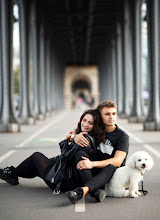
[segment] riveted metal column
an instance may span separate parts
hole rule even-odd
[[[54,91],[54,79],[53,74],[54,74],[53,59],[53,46],[52,44],[51,55],[51,59],[52,57],[51,62],[51,73],[50,77],[51,85],[51,110],[55,109],[54,108],[54,101],[53,97]]]
[[[117,103],[117,84],[116,69],[116,45],[115,40],[112,40],[111,50],[112,58],[111,60],[112,64],[111,63],[112,67],[112,92],[113,96],[112,100],[116,103]]]
[[[56,81],[55,88],[55,97],[56,109],[58,109],[58,86],[59,86],[57,82],[58,80],[58,67],[57,56],[55,56],[55,83]]]
[[[129,77],[130,71],[130,45],[130,29],[129,31],[130,21],[129,15],[130,13],[129,8],[129,4],[128,0],[124,0],[124,15],[123,32],[123,106],[121,117],[126,117],[129,115],[130,111],[129,107],[130,89],[130,75]]]
[[[113,82],[112,67],[112,58],[110,54],[112,54],[111,45],[109,45],[107,49],[107,89],[108,87],[107,91],[108,89],[107,94],[108,92],[107,96],[109,100],[113,100],[114,99],[113,94],[113,88],[114,90],[113,86]]]
[[[52,66],[53,64],[53,70],[52,75],[53,81],[52,86],[53,90],[52,95],[53,105],[53,109],[56,109],[56,79],[55,74],[56,76],[56,70],[55,57],[54,46],[53,49],[53,59],[52,64],[53,62]]]
[[[51,57],[50,56],[50,40],[47,40],[46,45],[46,92],[47,98],[46,96],[47,100],[46,98],[47,102],[47,112],[49,113],[51,111],[50,98],[50,73],[51,75],[50,61]]]
[[[57,92],[57,104],[59,110],[60,108],[60,88],[61,90],[60,85],[60,69],[58,59],[57,60],[57,83],[58,87]]]
[[[61,84],[61,77],[62,73],[61,70],[62,72],[61,66],[61,62],[59,62],[59,107],[61,110],[62,104],[62,98],[61,93],[62,89]]]
[[[1,33],[2,33],[1,29],[1,25],[2,25],[0,20],[0,118],[1,120],[2,106],[2,61],[1,63],[2,59],[2,53],[1,40],[1,36],[2,38]],[[1,12],[1,3],[0,5],[0,14]]]
[[[116,60],[117,62],[116,67],[117,65],[117,99],[118,113],[119,115],[122,111],[122,42],[121,27],[120,23],[117,23],[117,42],[116,46],[117,56]]]
[[[153,0],[151,1],[147,1],[148,5],[147,4],[148,13],[147,17],[148,19],[148,36],[149,48],[148,46],[149,52],[149,69],[150,81],[149,79],[150,85],[150,98],[149,109],[148,114],[144,122],[144,130],[160,130],[160,96],[160,84],[159,86],[160,80],[160,65],[159,44],[160,33],[159,24],[160,11],[159,10],[160,5],[159,4],[159,0]]]
[[[103,78],[102,79],[103,89],[102,94],[103,92],[103,100],[107,100],[108,98],[107,99],[108,95],[108,91],[107,78],[107,73],[108,75],[107,70],[107,59],[106,61],[107,57],[105,56],[105,58],[103,58],[104,61],[102,69],[103,67]],[[106,53],[104,54],[106,55]]]
[[[1,50],[3,55],[2,58],[2,69],[1,67],[2,73],[2,106],[1,110],[0,127],[0,132],[19,132],[20,130],[20,126],[14,116],[13,105],[13,100],[12,81],[13,77],[12,76],[12,39],[13,33],[12,29],[13,19],[12,13],[13,14],[12,10],[13,8],[13,1],[6,0],[2,0],[0,1],[1,7],[0,5],[1,13],[1,43],[2,47]]]
[[[100,80],[99,79],[100,86],[99,84],[100,92],[100,96],[101,96],[100,100],[103,101],[101,100],[106,100],[108,97],[108,92],[107,77],[107,73],[108,75],[107,70],[107,52],[106,50],[102,58],[100,66],[100,70],[99,68],[100,72],[99,78]]]
[[[33,123],[33,119],[31,114],[29,110],[29,102],[28,83],[27,75],[28,71],[28,62],[29,64],[28,55],[28,38],[27,29],[26,12],[26,8],[25,1],[19,1],[20,13],[20,20],[19,18],[20,26],[20,60],[21,58],[20,67],[20,71],[21,75],[20,80],[21,91],[20,96],[21,96],[21,100],[20,105],[21,103],[19,116],[20,118],[20,122],[26,124],[31,124]]]
[[[133,63],[133,96],[132,109],[131,113],[129,117],[129,122],[141,122],[143,121],[142,106],[142,102],[141,83],[141,59],[141,15],[141,1],[137,0],[132,1],[133,4],[131,8],[132,8],[132,19],[133,17],[132,24],[132,33],[133,41],[132,39],[133,45],[132,49],[133,53],[133,57],[132,55]]]
[[[61,62],[60,72],[61,71],[60,77],[60,81],[61,95],[61,106],[59,107],[63,108],[63,95],[64,91],[63,80],[63,67]]]
[[[103,81],[104,74],[103,69],[104,67],[100,65],[99,66],[99,81],[100,95],[100,101],[104,100],[103,96],[104,98],[104,88],[103,90],[104,86],[103,87],[104,79]]]
[[[39,44],[40,42],[39,46],[40,50],[40,62],[39,64],[40,68],[39,72],[40,76],[40,91],[39,89],[40,97],[40,112],[45,115],[46,111],[46,91],[45,70],[45,44],[44,27],[44,23],[41,23],[40,28],[40,39]]]
[[[38,95],[38,53],[37,49],[38,51],[37,32],[37,20],[36,7],[36,3],[37,2],[33,1],[31,9],[31,22],[30,26],[31,36],[31,45],[32,45],[30,49],[32,50],[33,70],[33,112],[32,112],[35,119],[38,119],[39,113],[39,107],[38,100],[39,102]]]

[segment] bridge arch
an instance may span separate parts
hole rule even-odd
[[[99,75],[97,66],[67,66],[66,69],[64,79],[64,91],[65,103],[65,107],[68,109],[72,108],[72,103],[74,99],[74,101],[80,96],[84,98],[85,98],[88,96],[92,97],[94,101],[94,106],[96,106],[98,104],[99,100],[99,84],[98,75]]]

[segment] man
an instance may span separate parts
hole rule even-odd
[[[84,196],[90,192],[91,196],[95,197],[98,202],[103,201],[106,196],[105,190],[101,189],[111,178],[115,170],[119,167],[125,164],[126,157],[128,153],[129,143],[129,138],[127,134],[121,129],[116,125],[117,113],[117,106],[114,102],[110,101],[104,101],[99,104],[97,108],[100,112],[102,120],[104,124],[106,134],[106,138],[105,143],[101,143],[98,147],[98,152],[97,150],[96,158],[89,157],[85,153],[81,151],[77,152],[75,156],[76,158],[77,168],[80,175],[85,184],[83,187],[79,187],[72,191],[66,192],[67,197],[73,204]],[[88,145],[87,141],[82,134],[74,136],[74,141],[79,145],[83,147]],[[96,169],[96,173],[94,176],[92,171]]]

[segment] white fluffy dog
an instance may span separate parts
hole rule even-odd
[[[106,184],[105,188],[107,195],[108,196],[119,197],[123,197],[130,196],[134,198],[140,196],[141,194],[138,190],[138,183],[143,180],[143,176],[146,170],[148,170],[152,169],[154,163],[152,158],[151,157],[147,152],[143,151],[139,151],[135,153],[126,161],[126,166],[118,168],[115,172],[113,176],[108,184]],[[129,187],[128,191],[125,189]]]

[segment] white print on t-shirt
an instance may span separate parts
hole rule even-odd
[[[101,141],[100,146],[100,148],[101,152],[106,153],[110,155],[112,154],[114,148],[113,147],[111,144],[110,140],[108,139],[107,138],[103,144]]]

